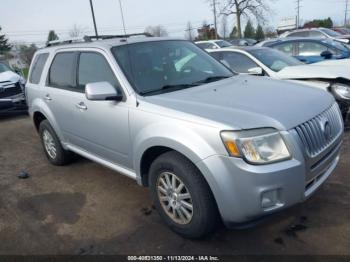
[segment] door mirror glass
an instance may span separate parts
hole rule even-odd
[[[107,101],[105,100],[114,101],[120,101],[124,98],[120,91],[118,91],[108,82],[97,82],[95,83],[88,83],[85,88],[85,93],[86,97],[88,100],[97,101]]]
[[[263,75],[263,69],[260,67],[256,67],[248,69],[248,74],[253,75]]]
[[[322,55],[320,56],[326,59],[331,59],[333,55],[330,51],[326,50],[327,51],[323,51],[320,55]]]

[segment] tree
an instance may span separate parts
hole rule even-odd
[[[12,46],[8,43],[8,40],[5,35],[2,35],[0,34],[0,54],[3,54],[9,51],[10,51]],[[2,28],[0,26],[0,31],[1,33]]]
[[[317,19],[310,21],[306,23],[305,23],[303,27],[305,28],[322,27],[329,28],[333,28],[334,23],[330,17],[326,18],[328,19]]]
[[[278,33],[277,32],[274,28],[270,27],[267,27],[265,30],[265,38],[276,38],[278,37]]]
[[[190,20],[187,24],[185,32],[186,32],[185,34],[185,38],[190,41],[193,41],[195,37],[194,34],[193,30],[195,29],[193,28],[191,23]]]
[[[222,36],[225,40],[227,38],[228,34],[228,29],[227,16],[225,15],[222,16],[221,25],[221,30]]]
[[[156,25],[158,26],[149,26],[145,29],[145,33],[148,33],[156,37],[161,37],[168,36],[168,33],[166,29],[161,25]]]
[[[231,39],[239,37],[238,36],[238,31],[236,26],[234,26],[230,34],[230,37]]]
[[[50,30],[48,34],[47,42],[48,40],[48,42],[58,40],[59,38],[57,34],[56,34],[54,30]]]
[[[198,36],[196,38],[197,41],[203,40],[207,40],[216,39],[216,33],[215,28],[208,24],[204,20],[202,27],[198,29],[197,28],[198,34]],[[218,38],[220,38],[219,35]]]
[[[221,14],[227,15],[227,16],[231,15],[235,15],[237,24],[238,37],[241,38],[242,36],[241,22],[242,16],[249,17],[253,16],[258,22],[263,23],[265,22],[265,14],[270,11],[267,1],[268,2],[272,0],[221,0],[225,2],[221,10]]]
[[[72,28],[69,32],[69,36],[73,38],[75,38],[82,37],[86,30],[82,27],[75,24],[74,25]]]
[[[30,46],[25,45],[21,45],[19,48],[19,55],[22,60],[23,61],[28,65],[30,65],[32,59],[34,55],[34,54],[37,50],[38,49],[35,44],[31,44]]]
[[[265,35],[262,27],[260,24],[257,26],[256,35],[255,33],[255,38],[257,41],[261,41],[265,39]]]
[[[244,33],[244,37],[247,38],[255,38],[255,30],[250,20],[248,20],[248,21],[245,28]]]

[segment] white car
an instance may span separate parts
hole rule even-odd
[[[208,51],[211,55],[235,72],[241,74],[246,74],[270,77],[276,79],[293,81],[314,87],[320,88],[333,94],[341,109],[343,117],[348,127],[350,124],[350,71],[348,66],[343,66],[349,61],[328,61],[307,65],[294,58],[287,55],[279,51],[273,49],[262,47],[247,47],[243,48],[227,48],[219,50]]]
[[[209,40],[207,41],[199,41],[195,42],[196,45],[205,50],[214,50],[223,48],[232,46],[233,45],[229,42],[224,40]]]
[[[5,113],[6,114],[13,111],[19,111],[26,110],[25,94],[25,79],[17,73],[12,70],[6,63],[0,61],[0,112],[1,114]]]
[[[349,44],[350,42],[350,35],[343,35],[338,32],[335,31],[327,28],[312,28],[308,29],[300,29],[286,32],[280,35],[280,38],[291,37],[304,37],[323,38],[327,38],[340,42],[347,44]]]

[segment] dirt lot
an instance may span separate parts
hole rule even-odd
[[[147,189],[139,187],[135,182],[88,160],[81,159],[66,167],[55,167],[50,165],[43,154],[40,142],[29,118],[25,116],[0,119],[0,254],[177,254],[350,254],[350,134],[346,135],[341,161],[335,173],[317,193],[308,201],[275,216],[270,220],[254,228],[239,230],[228,230],[222,227],[212,236],[200,241],[192,241],[181,238],[170,231],[161,221],[157,213],[152,209]],[[29,179],[18,179],[17,175],[23,169],[31,175]]]

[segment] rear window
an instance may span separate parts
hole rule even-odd
[[[43,53],[45,54],[41,54],[37,55],[33,63],[32,70],[29,78],[29,82],[35,84],[39,84],[43,70],[44,67],[46,63],[48,57],[48,53]]]
[[[77,53],[73,52],[63,52],[57,54],[54,59],[51,66],[49,76],[49,86],[60,88],[76,88],[76,71],[77,57]]]

